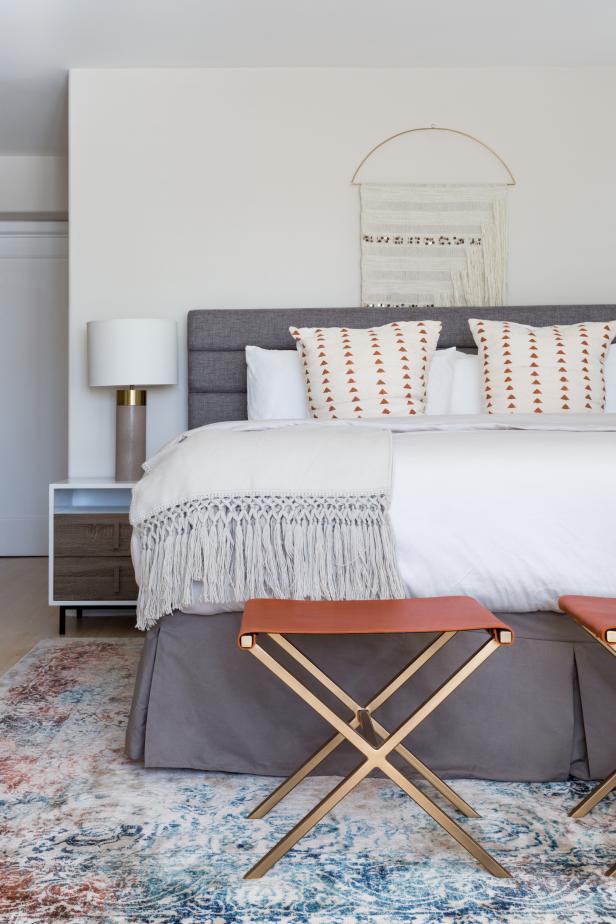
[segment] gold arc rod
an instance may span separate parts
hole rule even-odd
[[[402,136],[419,132],[427,132],[432,131],[452,133],[466,138],[478,144],[490,153],[503,167],[509,176],[509,180],[506,185],[514,187],[518,184],[512,171],[506,162],[490,145],[468,132],[458,129],[446,127],[434,126],[422,126],[404,130],[394,133],[377,144],[366,154],[355,169],[351,182],[352,185],[362,185],[357,181],[357,177],[361,169],[374,153],[388,143]]]

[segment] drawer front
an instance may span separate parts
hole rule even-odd
[[[68,556],[75,557],[112,555],[111,556],[125,556],[130,554],[131,527],[128,521],[128,514],[59,514],[54,517],[54,557]]]
[[[136,601],[138,591],[131,559],[124,557],[103,557],[89,557],[58,558],[54,560],[54,600],[111,600]]]

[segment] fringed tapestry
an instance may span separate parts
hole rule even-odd
[[[500,306],[506,302],[507,236],[507,187],[503,185],[385,185],[361,184],[361,268],[362,304],[367,307]]]

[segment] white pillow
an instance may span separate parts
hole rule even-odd
[[[311,417],[306,399],[305,381],[299,357],[296,350],[269,350],[254,346],[246,346],[245,350],[247,367],[247,420],[282,420],[303,419]]]
[[[609,348],[605,363],[606,391],[605,413],[616,413],[616,343]]]
[[[456,352],[450,410],[450,414],[477,414],[484,413],[483,404],[481,363],[478,355],[474,355]],[[606,393],[605,413],[616,413],[616,344],[610,347],[605,361]]]
[[[481,364],[478,355],[456,352],[450,409],[450,414],[478,414],[483,413],[482,378]]]
[[[270,350],[248,345],[245,349],[247,368],[247,416],[249,420],[300,419],[312,419],[307,404],[304,376],[299,355],[296,350]],[[436,350],[432,358],[428,378],[426,413],[432,415],[451,414],[450,405],[457,355],[455,348]]]
[[[457,352],[454,346],[447,349],[436,350],[432,357],[428,372],[427,399],[425,413],[429,415],[446,415],[451,413],[451,401],[456,363]]]

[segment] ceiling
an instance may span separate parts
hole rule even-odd
[[[526,66],[595,66],[616,64],[616,0],[456,0],[0,0],[0,154],[52,154],[66,151],[66,103],[67,71],[72,67],[169,66],[360,66],[385,67]]]

